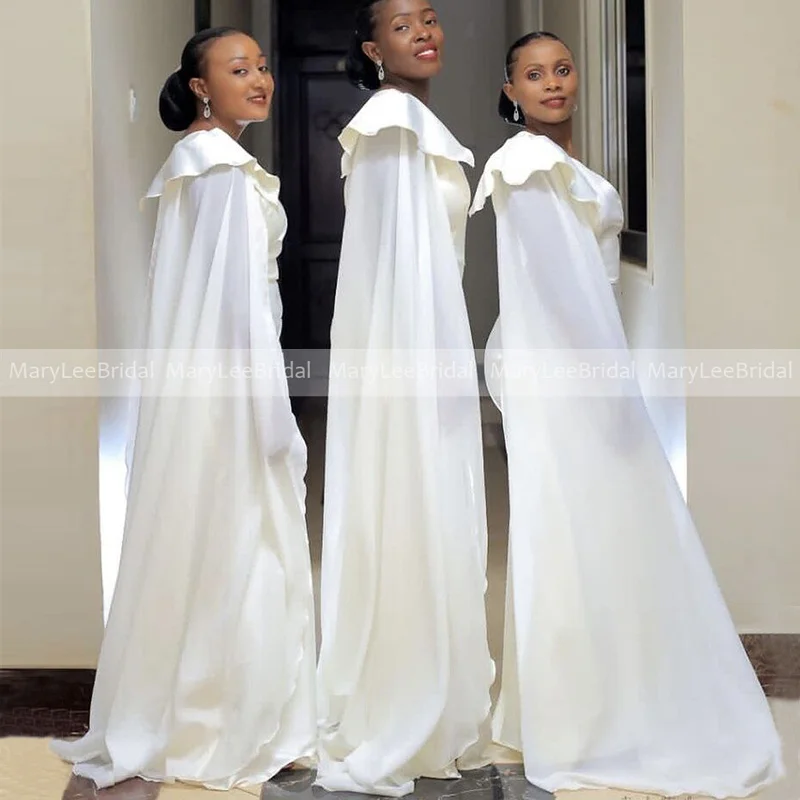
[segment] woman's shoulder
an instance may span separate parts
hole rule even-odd
[[[216,168],[225,167],[241,170],[254,180],[261,193],[277,202],[280,188],[280,180],[262,168],[255,157],[246,150],[228,134],[220,129],[215,129],[196,131],[187,135],[174,145],[167,159],[152,182],[145,198],[156,198],[161,196],[171,182],[189,178],[195,178],[209,173]]]
[[[558,176],[560,185],[564,186],[570,200],[575,203],[588,204],[598,212],[601,200],[596,182],[589,180],[587,175],[590,171],[549,138],[522,130],[503,144],[488,160],[478,184],[470,213],[474,214],[484,207],[487,199],[492,196],[502,187],[511,188],[524,186],[536,173],[547,174],[554,173]]]
[[[565,151],[546,136],[533,134],[527,131],[520,131],[504,143],[487,161],[477,188],[473,204],[472,213],[482,209],[487,199],[494,194],[501,184],[511,187],[524,185],[536,172],[549,172],[561,168],[572,172],[571,159]]]
[[[404,130],[413,134],[420,150],[429,155],[474,166],[474,157],[470,150],[461,145],[449,130],[427,106],[411,94],[395,89],[385,89],[375,92],[348,124],[338,139],[344,151],[342,170],[344,175],[348,175],[358,141],[363,137],[378,137],[382,132],[394,129]]]

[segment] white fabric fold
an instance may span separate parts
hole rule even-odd
[[[168,158],[151,183],[143,201],[163,196],[169,184],[173,182],[203,175],[215,168],[227,166],[238,167],[252,179],[256,188],[274,205],[279,206],[280,180],[263,169],[252,155],[221,129],[197,131],[184,137],[172,150]]]
[[[462,287],[460,258],[470,190],[457,159],[463,151],[445,137],[433,137],[442,125],[418,100],[391,89],[372,98],[341,138],[347,151],[346,216],[333,326],[327,438],[321,608],[322,640],[318,672],[320,718],[320,759],[317,783],[325,789],[398,796],[412,792],[415,777],[457,777],[459,768],[484,765],[494,667],[488,652],[484,601],[487,544],[480,417],[475,362]],[[445,362],[459,368],[452,379],[437,370]],[[382,379],[392,373],[407,376],[398,383]]]
[[[456,163],[461,162],[474,168],[474,156],[467,148],[463,147],[447,128],[426,105],[410,94],[391,88],[376,92],[347,125],[338,139],[343,149],[342,172],[344,178],[351,173],[356,145],[362,137],[370,137],[393,128],[401,129],[412,134],[420,151],[428,155]]]
[[[312,583],[304,514],[306,449],[290,408],[279,341],[280,301],[277,285],[267,279],[287,227],[274,178],[248,164],[245,152],[223,132],[197,132],[178,143],[152,191],[161,198],[153,254],[145,361],[152,364],[152,378],[143,383],[135,429],[120,570],[98,665],[88,734],[76,742],[54,742],[55,752],[76,764],[74,771],[105,787],[135,776],[157,781],[179,780],[219,789],[264,782],[293,760],[313,756],[316,731],[314,672],[315,646]],[[195,379],[192,371],[202,367],[217,370],[209,380]]]
[[[502,369],[495,375],[494,392],[502,409],[508,455],[510,496],[509,573],[502,688],[493,723],[495,740],[522,752],[528,781],[549,791],[604,787],[672,796],[686,794],[724,798],[749,796],[782,776],[781,745],[765,698],[737,634],[672,471],[649,416],[636,379],[609,277],[616,273],[615,250],[602,241],[619,230],[618,199],[608,183],[565,155],[552,158],[554,145],[525,132],[489,161],[475,209],[491,194],[497,220],[500,317],[492,337]]]

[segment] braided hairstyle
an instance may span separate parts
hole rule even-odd
[[[511,73],[517,60],[518,52],[532,42],[545,39],[560,42],[567,46],[560,37],[547,31],[535,31],[522,37],[511,45],[506,56],[504,77],[506,83],[510,83]],[[501,90],[498,106],[498,112],[501,118],[509,124],[525,126],[525,122],[521,114],[519,122],[514,119],[515,104],[508,98],[505,92]]]
[[[349,80],[358,87],[365,90],[376,90],[380,88],[376,65],[364,52],[362,47],[365,42],[374,41],[376,8],[384,0],[362,0],[356,13],[355,30],[352,37],[346,63],[346,70]]]
[[[203,30],[191,38],[185,46],[181,58],[181,67],[168,77],[161,91],[159,99],[159,113],[162,121],[167,128],[173,131],[183,131],[189,128],[197,116],[197,97],[189,86],[192,79],[202,77],[205,71],[205,55],[212,42],[224,37],[242,32],[232,27],[217,27]]]

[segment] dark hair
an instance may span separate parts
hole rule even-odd
[[[367,56],[363,51],[362,45],[366,42],[374,40],[375,26],[375,7],[384,0],[362,0],[356,14],[355,30],[352,37],[346,61],[346,70],[349,80],[359,88],[367,90],[378,90],[380,86],[376,65]]]
[[[547,31],[535,31],[522,37],[512,44],[507,53],[505,64],[505,82],[510,82],[511,74],[513,67],[516,62],[518,51],[534,41],[545,39],[559,42],[567,46],[560,37]],[[517,121],[514,117],[515,105],[507,96],[503,90],[501,90],[498,106],[498,113],[503,120],[510,124],[524,126],[525,122],[521,115],[521,119]]]
[[[217,39],[242,32],[234,27],[216,27],[200,31],[187,42],[182,53],[180,68],[169,76],[162,89],[159,99],[159,113],[162,121],[167,128],[173,131],[185,131],[197,118],[197,97],[191,89],[189,83],[193,78],[203,77],[206,51],[212,42]]]

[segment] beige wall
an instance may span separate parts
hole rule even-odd
[[[777,0],[763,0],[755,6],[744,0],[684,1],[685,173],[685,295],[686,343],[689,348],[800,348],[800,261],[797,249],[797,227],[800,216],[800,186],[796,158],[800,129],[800,57],[795,36],[800,24],[800,4]],[[800,398],[744,400],[690,399],[687,409],[689,500],[738,624],[744,629],[800,632]],[[747,68],[730,73],[731,64],[742,64]],[[724,20],[724,35],[720,35],[720,20]]]
[[[144,319],[146,282],[157,204],[151,200],[141,212],[139,202],[179,135],[166,130],[158,115],[158,97],[166,77],[179,66],[182,49],[194,31],[194,5],[192,0],[136,0],[93,0],[92,5],[92,69],[94,108],[94,183],[97,202],[95,221],[97,268],[98,339],[101,347],[115,350],[134,348]],[[111,398],[101,400],[100,472],[104,605],[107,612],[115,584],[124,522],[124,451],[126,431],[125,403]],[[131,99],[136,105],[131,115]]]
[[[800,317],[795,308],[800,286],[792,227],[800,217],[800,182],[787,180],[786,155],[793,152],[800,134],[800,93],[796,79],[800,65],[791,34],[800,22],[800,6],[769,0],[756,9],[741,0],[708,0],[692,2],[649,0],[649,64],[652,99],[652,172],[649,275],[632,266],[623,269],[622,302],[629,338],[634,346],[673,348],[800,348]],[[800,556],[800,402],[796,399],[727,399],[690,397],[685,405],[673,400],[654,403],[676,470],[685,480],[689,505],[738,628],[746,632],[800,632],[800,581],[796,578]],[[765,65],[731,77],[729,65],[742,62],[741,43],[747,41],[747,63]],[[725,36],[719,36],[720,20],[724,20]]]
[[[25,127],[2,127],[3,262],[3,347],[132,348],[144,313],[144,294],[155,207],[140,212],[138,203],[177,137],[162,127],[157,115],[157,96],[167,75],[177,66],[183,45],[193,32],[193,0],[141,0],[133,5],[125,0],[77,0],[67,4],[50,0],[46,6],[3,6],[2,30],[36,30],[52,50],[35,80],[44,85],[51,81],[47,64],[59,63],[61,91],[53,91],[47,103],[15,79],[2,96],[26,122]],[[122,454],[124,419],[121,402],[90,399],[3,401],[2,454],[2,648],[0,666],[93,667],[102,634],[104,588],[107,607],[115,580],[124,512]],[[23,36],[17,48],[11,37],[3,47],[4,75],[13,76],[19,63],[34,64],[28,55],[29,43]],[[102,560],[98,517],[102,518]]]
[[[0,294],[3,348],[94,348],[96,343],[93,214],[90,25],[90,0],[50,1],[44,11],[41,4],[3,3],[0,13],[3,126],[0,141],[2,221],[2,258]],[[97,405],[93,399],[37,399],[0,400],[0,516],[0,667],[80,667],[93,665],[102,631],[98,506]]]

